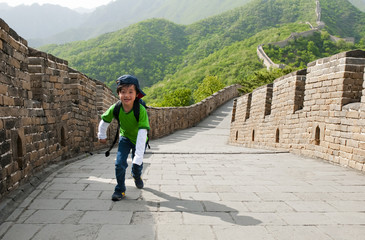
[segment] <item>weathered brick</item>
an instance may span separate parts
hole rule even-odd
[[[0,163],[2,168],[4,168],[11,163],[12,159],[12,157],[10,153],[6,154],[1,157],[1,159]]]
[[[9,130],[10,129],[14,128],[16,124],[17,120],[18,119],[12,118],[8,119],[6,119],[4,120],[5,124],[5,129]]]
[[[4,96],[2,97],[3,101],[3,105],[8,106],[13,106],[15,105],[14,98],[8,96]]]

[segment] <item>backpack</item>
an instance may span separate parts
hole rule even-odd
[[[107,152],[105,152],[105,156],[108,157],[110,154],[111,149],[112,149],[117,141],[119,136],[120,126],[119,118],[119,114],[121,107],[122,104],[121,101],[118,101],[115,105],[114,109],[113,110],[113,115],[114,117],[117,121],[118,125],[116,134],[112,144],[109,148]],[[136,121],[139,122],[140,107],[140,103],[146,110],[148,108],[145,102],[141,99],[138,100],[140,101],[135,101],[133,107],[133,111]],[[149,140],[149,134],[147,134],[147,139],[148,139],[146,143],[149,149],[150,149]]]

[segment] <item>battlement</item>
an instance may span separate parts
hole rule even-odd
[[[308,64],[306,69],[292,73],[275,80],[273,84],[263,86],[235,100],[231,126],[230,143],[251,147],[287,150],[291,152],[324,159],[336,163],[365,171],[365,98],[364,81],[365,51],[355,50],[320,59]]]
[[[118,100],[114,94],[105,84],[69,67],[67,61],[29,47],[26,40],[17,35],[4,21],[0,19],[0,140],[0,199],[15,189],[21,184],[27,182],[34,174],[43,170],[51,164],[64,161],[71,158],[110,146],[98,143],[97,136],[98,124],[102,113]],[[192,106],[181,108],[148,108],[151,127],[150,138],[162,137],[177,130],[193,126],[207,116],[219,106],[238,95],[238,85],[233,85],[222,90],[201,102]],[[117,126],[114,120],[108,131],[109,145],[114,138]]]

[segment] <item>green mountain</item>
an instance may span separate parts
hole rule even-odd
[[[263,69],[263,65],[257,56],[256,50],[257,46],[263,42],[270,42],[282,40],[289,36],[291,32],[302,31],[308,30],[308,26],[303,24],[297,24],[293,23],[264,30],[245,40],[236,42],[217,51],[191,65],[186,66],[180,69],[175,74],[166,76],[164,80],[159,82],[151,87],[143,89],[147,93],[146,100],[151,105],[158,104],[163,101],[164,94],[175,91],[176,89],[187,88],[191,89],[192,91],[196,90],[199,85],[206,76],[215,76],[227,86],[235,83],[239,83],[245,85],[245,89],[248,91],[266,83],[267,82],[259,82],[255,83],[247,82],[247,77],[253,75],[258,70]]]
[[[161,0],[118,0],[110,2],[108,5],[96,8],[94,12],[83,15],[83,21],[74,25],[74,26],[42,39],[30,39],[30,43],[34,46],[39,46],[51,43],[64,43],[73,41],[89,39],[108,32],[112,32],[129,26],[132,24],[152,18],[163,18],[178,24],[190,24],[197,21],[226,11],[246,4],[249,0]]]
[[[244,83],[246,89],[252,89],[263,82],[254,83],[247,79],[263,67],[256,54],[256,48],[260,44],[278,41],[285,39],[293,32],[299,32],[309,30],[309,26],[306,22],[316,25],[315,0],[254,0],[244,6],[204,20],[188,25],[180,25],[161,19],[153,19],[138,23],[119,31],[103,35],[92,40],[76,42],[62,45],[49,45],[40,49],[69,61],[70,66],[93,78],[106,82],[110,87],[115,88],[114,81],[120,75],[127,73],[135,75],[141,80],[141,84],[148,95],[146,99],[148,103],[157,105],[164,101],[164,95],[180,89],[188,89],[192,91],[182,91],[193,93],[207,76],[215,76],[226,85],[233,83]],[[353,28],[339,31],[334,15],[341,14],[338,9],[334,9],[327,5],[336,4],[341,0],[321,0],[322,14],[322,21],[331,16],[333,23],[326,26],[334,35],[353,34],[357,40],[364,36],[361,26],[363,13],[354,7],[349,2],[344,1],[348,16],[359,16],[354,19]]]
[[[186,49],[188,45],[188,41],[184,26],[175,24],[166,20],[160,19],[153,19],[138,23],[119,31],[103,35],[92,40],[75,42],[59,45],[50,45],[40,48],[42,50],[69,61],[69,65],[78,70],[95,79],[105,82],[111,87],[115,80],[121,75],[127,73],[135,75],[141,80],[141,87],[150,86],[163,79],[166,74],[175,72],[177,66],[182,60],[183,53]]]

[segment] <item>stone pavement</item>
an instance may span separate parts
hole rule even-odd
[[[115,150],[109,158],[105,158],[102,152],[71,163],[55,172],[37,187],[13,212],[0,226],[0,238],[13,240],[32,239],[107,239],[186,240],[269,239],[284,240],[303,239],[318,240],[365,239],[365,174],[355,170],[333,165],[321,160],[306,158],[287,153],[245,148],[227,145],[232,101],[220,108],[207,119],[194,128],[179,131],[171,135],[151,142],[152,149],[146,152],[144,174],[145,188],[141,190],[135,188],[133,181],[130,176],[126,181],[127,186],[126,199],[116,203],[110,200],[115,185],[114,166]]]

